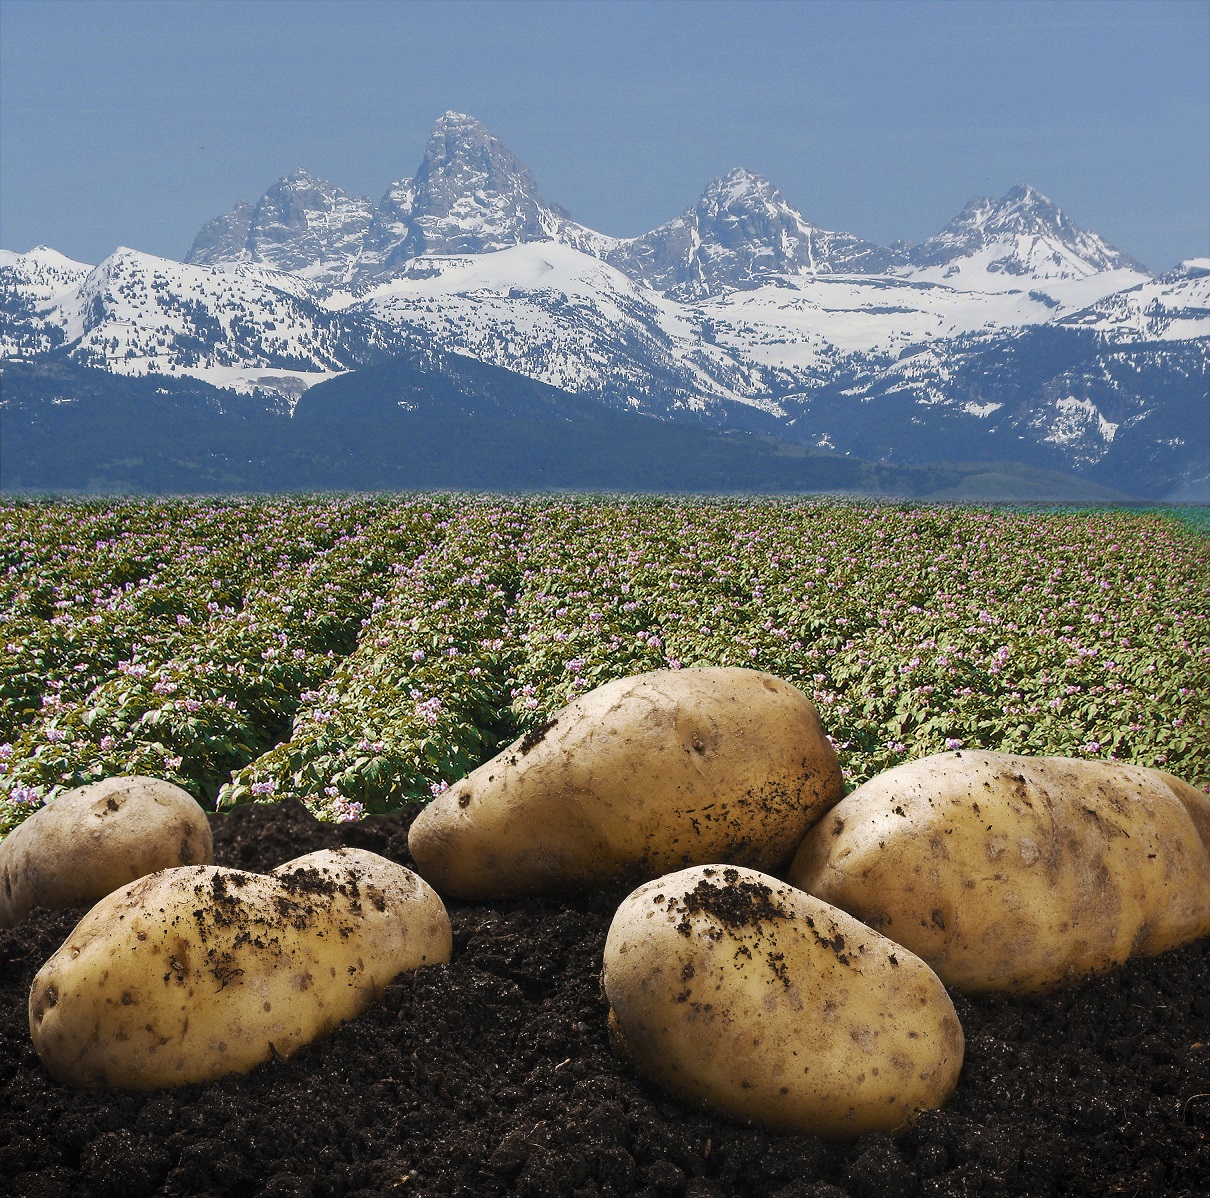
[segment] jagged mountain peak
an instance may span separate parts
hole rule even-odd
[[[762,175],[745,167],[733,167],[721,176],[711,181],[704,190],[703,197],[725,195],[730,201],[751,195],[769,196],[777,193],[770,181]]]
[[[454,173],[467,172],[481,182],[498,186],[505,177],[512,177],[527,191],[537,192],[537,186],[527,168],[517,159],[506,145],[478,120],[465,114],[449,111],[439,117],[432,127],[421,164],[415,176],[418,185],[423,186],[425,181]]]
[[[433,126],[420,167],[412,180],[399,182],[388,189],[383,205],[396,229],[404,233],[401,242],[390,251],[385,264],[390,267],[424,254],[460,254],[489,252],[522,243],[557,238],[564,216],[545,203],[530,171],[501,140],[475,118],[449,110]]]
[[[734,167],[709,183],[695,204],[680,216],[637,238],[613,239],[574,223],[564,209],[545,201],[531,172],[481,120],[451,109],[435,120],[416,174],[393,183],[375,206],[300,167],[276,181],[255,206],[242,203],[201,230],[186,261],[206,265],[240,262],[266,265],[328,285],[357,285],[408,270],[417,258],[459,258],[552,239],[601,259],[676,300],[696,300],[732,289],[749,289],[815,275],[890,273],[976,292],[1026,290],[1031,283],[1078,282],[1107,271],[1122,271],[1120,287],[1149,275],[1144,268],[1093,234],[1080,229],[1053,201],[1028,183],[1017,184],[999,198],[976,197],[939,233],[916,246],[900,243],[888,249],[844,232],[828,232],[805,218],[766,177],[748,167]]]
[[[326,182],[318,179],[302,165],[280,178],[274,186],[281,187],[288,184]]]
[[[320,224],[330,224],[333,216],[341,223],[351,214],[368,214],[372,203],[364,197],[353,197],[332,182],[314,175],[304,168],[300,167],[274,182],[256,206],[252,222],[254,229],[270,240],[283,240],[282,229],[313,228]]]
[[[374,218],[374,207],[368,198],[352,196],[336,185],[300,166],[274,182],[254,206],[240,201],[232,211],[208,223],[199,233],[185,262],[195,265],[217,265],[236,262],[255,263],[325,282],[344,282],[358,269],[363,243]]]
[[[390,272],[423,255],[462,255],[492,252],[519,244],[554,239],[598,256],[615,241],[573,223],[564,209],[545,202],[529,169],[486,126],[470,115],[450,110],[434,122],[417,174],[391,184],[377,206],[300,167],[277,180],[254,206],[242,203],[202,228],[186,260],[198,266],[237,262],[266,264],[331,286]]]
[[[983,196],[971,199],[955,219],[934,236],[907,250],[902,258],[913,273],[941,271],[941,281],[960,282],[959,276],[973,272],[1000,277],[1007,288],[1017,285],[1012,281],[1026,275],[1038,279],[1075,279],[1106,270],[1126,270],[1146,274],[1146,268],[1096,235],[1081,228],[1051,199],[1027,183],[1019,183],[997,199]]]
[[[710,182],[704,190],[695,208],[699,219],[712,219],[723,213],[739,214],[756,212],[777,213],[780,220],[801,229],[815,229],[814,225],[809,222],[786,201],[778,189],[764,176],[743,167],[736,167]]]
[[[444,112],[435,120],[430,133],[444,132],[448,130],[464,129],[488,133],[486,126],[472,115],[451,109]]]
[[[1022,182],[1012,186],[996,204],[1002,208],[1014,208],[1037,209],[1057,213],[1059,210],[1052,200],[1027,182]]]
[[[791,275],[876,270],[890,259],[890,252],[848,233],[834,233],[816,227],[792,206],[766,177],[747,168],[737,166],[709,183],[696,205],[674,220],[638,238],[620,243],[606,254],[607,260],[677,299],[698,299],[731,288],[750,288]]]
[[[447,110],[435,120],[430,131],[430,146],[436,138],[452,143],[485,142],[492,142],[502,145],[486,126],[474,116],[454,110]]]
[[[447,183],[495,191],[505,189],[516,192],[544,207],[537,184],[527,166],[520,162],[505,143],[474,117],[450,110],[444,113],[432,126],[423,158],[413,181],[418,193],[438,191]]]
[[[948,228],[978,229],[986,236],[1007,232],[1023,232],[1056,235],[1067,239],[1082,232],[1053,201],[1027,183],[1021,183],[1014,186],[1000,198],[978,197],[971,199]]]

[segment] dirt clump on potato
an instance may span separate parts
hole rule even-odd
[[[738,869],[729,867],[718,869],[703,869],[702,878],[695,887],[675,900],[684,914],[676,929],[687,937],[692,933],[692,916],[702,914],[710,915],[723,929],[733,933],[760,929],[765,921],[787,917],[787,912],[773,899],[774,889],[764,882],[740,874]]]

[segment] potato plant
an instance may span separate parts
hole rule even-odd
[[[415,555],[428,543],[435,517],[375,506],[352,521],[324,520],[328,532],[321,541],[306,537],[307,528],[270,527],[261,512],[262,537],[287,547],[275,554],[271,544],[245,546],[249,560],[260,563],[257,586],[250,579],[238,607],[209,600],[195,619],[179,613],[171,633],[138,640],[97,685],[82,695],[66,697],[51,686],[37,715],[0,749],[10,786],[9,823],[16,791],[27,805],[73,786],[116,774],[140,773],[168,778],[210,802],[230,773],[274,745],[284,732],[305,691],[329,675],[339,658],[353,649],[374,602],[401,556]]]
[[[519,632],[525,646],[513,702],[538,723],[578,691],[630,672],[683,665],[748,665],[785,677],[817,702],[852,785],[905,760],[960,746],[1119,759],[1184,772],[1200,786],[1210,781],[1205,694],[1195,681],[1207,673],[1206,539],[1159,513],[1065,513],[766,502],[584,506],[580,517],[584,551],[529,555],[536,582],[517,600]],[[559,511],[549,511],[552,529],[565,523]]]
[[[49,506],[19,505],[9,512],[4,529],[10,538],[0,549],[0,601],[6,613],[0,645],[0,734],[5,737],[37,715],[45,700],[80,698],[102,682],[120,661],[163,641],[178,639],[182,625],[204,617],[209,603],[240,608],[246,583],[259,564],[249,542],[260,520],[252,510],[226,506],[190,511],[168,505],[159,513],[136,504]],[[181,538],[177,547],[164,535],[170,524]],[[292,551],[297,554],[308,541],[304,534]]]
[[[317,815],[344,820],[432,796],[516,733],[509,711],[507,682],[515,666],[500,634],[517,588],[519,547],[526,535],[524,515],[503,515],[492,506],[469,501],[438,530],[430,549],[414,561],[398,562],[390,592],[376,600],[356,651],[341,663],[322,686],[304,692],[290,735],[265,755],[236,773],[218,796],[219,806],[286,795],[300,796]]]

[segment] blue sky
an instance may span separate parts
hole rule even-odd
[[[242,199],[254,202],[276,178],[301,165],[354,193],[379,198],[391,182],[415,173],[433,119],[449,108],[476,115],[530,167],[544,195],[602,233],[634,236],[692,205],[710,179],[739,164],[764,173],[812,222],[877,241],[920,240],[946,224],[973,195],[996,195],[1027,181],[1054,199],[1072,218],[1158,271],[1210,250],[1210,4],[1203,0],[941,0],[742,2],[702,0],[442,0],[241,0],[0,0],[0,246],[21,251],[43,242],[85,262],[98,262],[120,244],[171,257],[183,257],[200,225]]]

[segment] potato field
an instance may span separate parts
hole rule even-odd
[[[747,665],[786,678],[816,703],[851,787],[896,764],[954,747],[1118,760],[1162,768],[1210,790],[1210,538],[1199,510],[1018,510],[799,500],[418,495],[221,500],[3,502],[0,516],[0,832],[64,790],[112,774],[144,773],[178,782],[209,807],[300,797],[321,820],[345,821],[431,797],[581,692],[623,675],[703,665]]]

